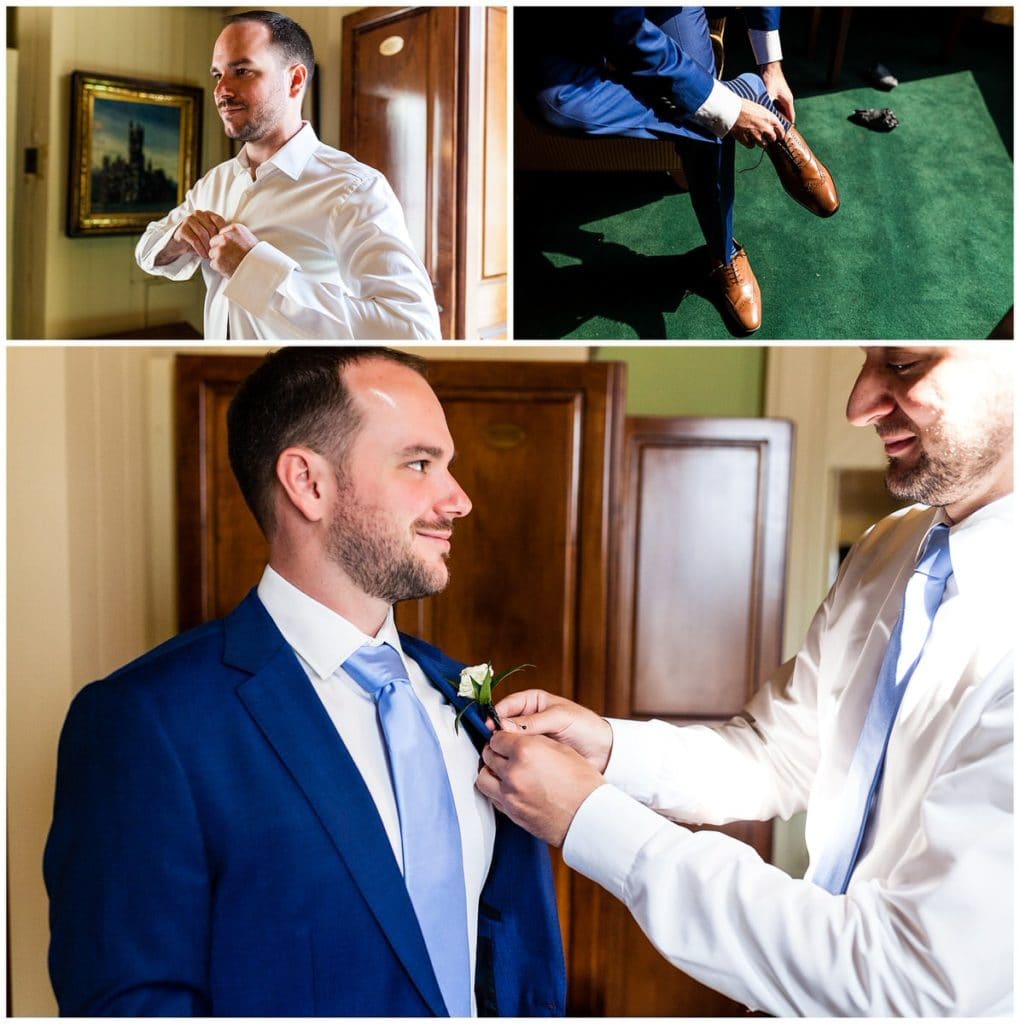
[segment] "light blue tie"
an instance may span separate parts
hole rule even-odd
[[[948,579],[952,572],[949,549],[949,528],[939,523],[930,532],[921,556],[907,585],[900,615],[890,639],[841,798],[841,809],[836,828],[812,873],[814,883],[836,894],[845,893],[866,832],[882,774],[889,737],[904,693],[925,646]]]
[[[453,796],[439,742],[425,708],[412,689],[402,659],[392,645],[364,645],[344,662],[344,669],[376,702],[378,717],[385,739],[400,823],[405,881],[448,1012],[453,1016],[470,1016],[472,1011],[465,885],[460,831]]]

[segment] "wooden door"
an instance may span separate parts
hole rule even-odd
[[[721,721],[735,714],[780,661],[792,436],[792,425],[781,421],[646,418],[634,417],[626,420],[617,569],[611,628],[612,668],[607,712],[616,717],[657,718],[678,723]],[[623,906],[595,885],[577,878],[574,891],[575,921],[572,1013],[614,1016],[732,1016],[746,1013],[743,1007],[704,987],[670,965],[648,941]],[[766,861],[771,857],[771,823],[735,823],[724,830],[753,846]]]
[[[506,12],[472,7],[373,7],[354,12],[343,19],[342,48],[341,147],[385,174],[403,206],[411,237],[434,283],[445,338],[496,337],[505,334],[507,265],[506,186]]]

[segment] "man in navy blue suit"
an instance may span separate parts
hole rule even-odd
[[[838,211],[839,197],[833,178],[794,126],[794,97],[782,72],[778,7],[750,7],[742,9],[760,72],[719,83],[705,7],[690,7],[520,8],[515,19],[518,48],[517,77],[535,114],[561,130],[580,134],[675,140],[683,160],[693,207],[710,251],[710,281],[734,325],[745,334],[759,329],[762,319],[761,293],[744,249],[733,237],[734,179],[734,142],[766,149],[788,194],[811,212],[825,218]]]
[[[479,749],[489,737],[482,716],[472,707],[456,732],[458,662],[394,628],[392,603],[437,592],[445,586],[452,530],[472,504],[449,471],[454,450],[443,412],[416,359],[386,349],[294,348],[271,354],[241,387],[228,413],[231,466],[271,548],[260,585],[228,616],[176,637],[76,696],[61,736],[54,818],[43,865],[51,906],[50,971],[61,1012],[68,1015],[365,1016],[562,1015],[565,975],[548,849],[490,807],[474,787]],[[398,670],[373,691],[360,657],[380,654]],[[390,715],[397,690],[413,721]]]

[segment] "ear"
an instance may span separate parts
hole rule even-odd
[[[294,445],[281,452],[276,462],[276,474],[283,491],[283,499],[307,521],[312,523],[322,521],[325,517],[332,490],[335,486],[334,476],[327,461],[309,448]]]
[[[299,63],[292,66],[290,70],[290,96],[295,97],[300,96],[308,79],[308,70],[304,64]]]

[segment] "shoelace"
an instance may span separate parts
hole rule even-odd
[[[740,169],[740,172],[743,173],[756,170],[761,164],[767,151],[767,147],[763,146],[757,163],[749,167]],[[777,141],[784,153],[786,153],[791,160],[796,166],[796,160],[786,144],[786,137]],[[794,127],[791,123],[789,131]]]
[[[736,255],[729,264],[722,264],[715,269],[714,273],[718,274],[722,271],[722,276],[727,277],[730,283],[740,286],[743,282],[736,265]]]

